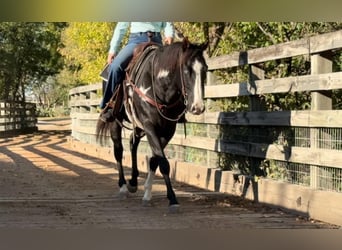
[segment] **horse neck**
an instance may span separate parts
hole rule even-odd
[[[177,66],[171,71],[169,71],[169,77],[167,78],[162,78],[158,77],[159,71],[155,71],[154,78],[153,88],[157,98],[161,101],[167,104],[167,103],[171,103],[183,98],[183,94],[180,66],[178,63]]]

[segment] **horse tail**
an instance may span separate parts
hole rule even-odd
[[[96,128],[96,141],[101,143],[102,145],[104,137],[107,135],[110,128],[110,124],[109,122],[105,122],[98,118]]]

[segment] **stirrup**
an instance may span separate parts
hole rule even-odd
[[[101,113],[100,116],[101,122],[102,120],[105,124],[106,123],[114,120],[113,109],[109,108],[104,109]]]

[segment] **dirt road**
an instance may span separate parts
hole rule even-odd
[[[97,228],[142,229],[218,229],[241,228],[338,228],[337,226],[315,221],[259,204],[254,204],[250,201],[220,193],[210,192],[180,183],[173,184],[181,206],[180,212],[176,214],[168,213],[165,189],[163,180],[156,176],[153,187],[153,206],[144,208],[141,204],[145,174],[141,174],[139,181],[140,185],[138,192],[123,200],[119,199],[117,183],[118,176],[113,163],[78,153],[72,151],[67,141],[70,132],[69,119],[57,119],[51,120],[39,121],[39,129],[37,133],[0,139],[0,228],[59,228],[63,229],[92,227]]]

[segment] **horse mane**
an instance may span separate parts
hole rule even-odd
[[[195,54],[202,51],[199,45],[189,43],[188,41],[182,42],[176,42],[169,45],[166,45],[162,47],[157,50],[158,55],[157,60],[158,60],[157,64],[159,68],[166,69],[172,71],[176,69],[177,65],[186,61],[192,57]]]

